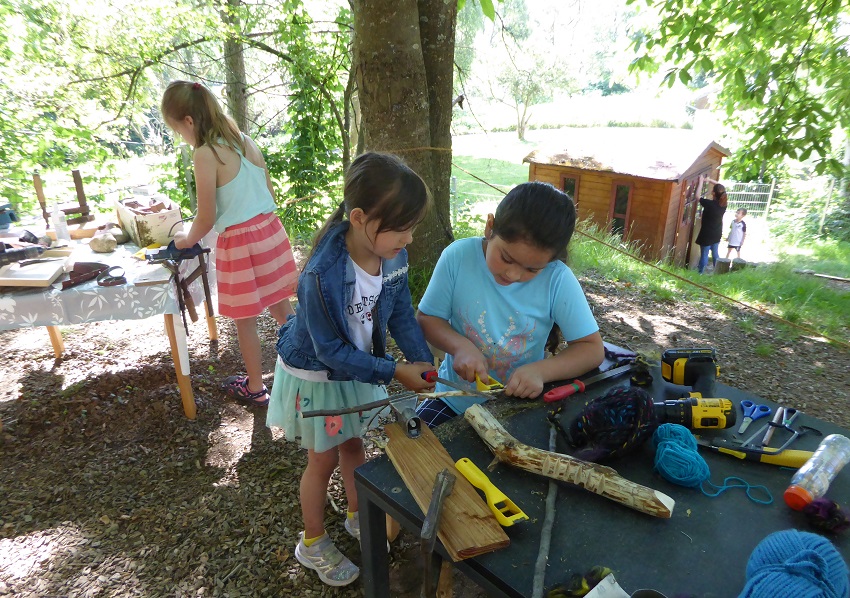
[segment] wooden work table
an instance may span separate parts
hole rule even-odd
[[[669,495],[677,502],[671,519],[662,519],[646,515],[577,487],[559,483],[555,520],[545,579],[547,590],[599,564],[613,569],[618,582],[629,594],[639,589],[654,589],[671,597],[680,594],[719,598],[736,597],[744,586],[746,561],[757,544],[772,532],[792,528],[813,532],[802,513],[789,509],[781,498],[795,470],[699,450],[711,469],[710,481],[720,486],[728,476],[738,476],[752,485],[765,485],[774,501],[768,506],[749,501],[743,489],[733,489],[711,499],[698,490],[669,483],[653,471],[654,449],[649,441],[631,455],[605,463],[626,478]],[[462,416],[436,428],[435,433],[453,459],[467,457],[488,475],[491,481],[531,518],[506,529],[511,544],[506,548],[453,564],[492,596],[530,597],[544,516],[549,479],[500,464],[492,472],[485,469],[494,457]],[[418,536],[425,517],[387,457],[379,457],[354,470],[360,508],[363,582],[367,598],[389,597],[384,512]],[[510,399],[495,399],[514,404],[493,411],[509,414],[498,419],[519,442],[547,449],[550,428],[545,416],[553,405]],[[628,377],[601,382],[566,400],[562,422],[567,426],[587,402],[616,386],[629,385]],[[790,448],[813,451],[826,434],[850,432],[802,413],[792,427],[809,426],[822,432],[823,437],[810,432],[796,439]],[[732,400],[741,423],[740,400],[748,399],[776,408],[775,404],[719,383],[716,395]],[[845,506],[850,495],[850,471],[842,471],[826,495]],[[656,368],[651,393],[656,401],[678,397],[683,388],[664,383]],[[846,560],[850,560],[850,539],[843,535],[829,536]],[[733,439],[738,424],[726,430],[701,430],[705,437]],[[779,429],[770,445],[778,446],[791,434]],[[556,451],[568,454],[574,452],[559,439]],[[744,436],[764,425],[767,420],[755,421]],[[438,542],[436,552],[444,558],[449,557]],[[760,498],[765,498],[764,491],[752,491]]]

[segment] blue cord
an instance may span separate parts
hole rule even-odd
[[[762,485],[752,485],[741,478],[733,476],[725,478],[722,486],[716,486],[708,479],[704,483],[713,488],[718,490],[713,493],[707,493],[705,489],[701,484],[700,489],[705,496],[713,498],[718,496],[727,490],[735,488],[746,488],[746,495],[751,501],[759,504],[768,505],[772,504],[774,500],[768,488]],[[751,494],[751,490],[763,490],[767,497],[766,501],[757,498]],[[730,484],[730,481],[736,481],[741,483]]]
[[[747,497],[754,503],[768,505],[773,503],[773,497],[768,489],[761,485],[751,485],[740,477],[730,476],[725,479],[722,486],[716,486],[710,480],[710,472],[707,464],[697,450],[697,443],[690,431],[684,426],[677,424],[662,424],[656,430],[653,436],[653,443],[656,448],[655,468],[663,478],[673,483],[689,487],[698,487],[706,497],[716,497],[727,490],[735,488],[745,488]],[[752,494],[752,490],[763,490],[768,500],[759,499]],[[704,483],[717,490],[713,493],[707,493],[703,487]],[[729,483],[735,481],[741,483]]]

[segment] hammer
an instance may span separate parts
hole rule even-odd
[[[436,594],[436,581],[433,570],[433,554],[441,512],[445,499],[452,491],[456,478],[448,469],[443,469],[436,476],[429,507],[420,533],[420,548],[424,563],[424,577],[421,598],[434,598]]]

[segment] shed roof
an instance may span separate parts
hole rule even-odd
[[[587,170],[604,171],[659,180],[678,180],[703,155],[713,149],[728,157],[731,152],[708,138],[691,130],[682,129],[630,128],[563,128],[563,137],[556,147],[539,148],[527,155],[523,161],[530,163],[567,166]]]

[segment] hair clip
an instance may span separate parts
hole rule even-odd
[[[192,88],[196,90],[201,88],[201,84],[199,82],[195,82],[194,84],[193,82]]]

